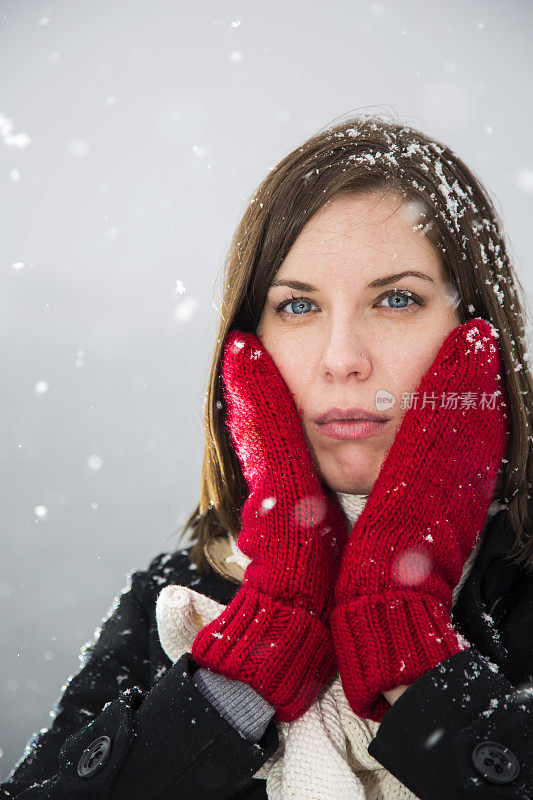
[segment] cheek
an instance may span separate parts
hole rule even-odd
[[[264,334],[260,339],[272,358],[277,368],[285,382],[298,407],[303,409],[308,388],[312,379],[313,374],[317,370],[313,366],[313,359],[308,348],[302,353],[302,347],[283,340],[275,339]]]
[[[395,395],[399,403],[403,392],[412,393],[417,391],[424,375],[428,372],[438,353],[446,336],[456,325],[452,323],[439,330],[433,330],[426,338],[415,343],[411,341],[396,352],[396,358],[389,365],[389,373],[393,378],[396,385]]]

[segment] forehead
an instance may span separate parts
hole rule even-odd
[[[438,253],[423,231],[426,220],[422,207],[415,203],[403,201],[397,194],[388,193],[384,196],[377,194],[348,196],[335,198],[322,207],[309,221],[300,233],[280,268],[277,277],[293,274],[295,267],[308,273],[348,271],[354,274],[350,277],[383,274],[400,271],[399,267],[405,268],[405,263],[416,264],[436,279],[442,277],[441,261]]]
[[[316,212],[299,234],[304,239],[314,239],[329,231],[334,232],[341,237],[355,237],[362,232],[384,236],[389,236],[394,233],[406,236],[417,232],[412,229],[421,222],[423,213],[422,208],[412,201],[406,201],[395,193],[390,192],[386,194],[370,194],[343,196],[332,199]]]

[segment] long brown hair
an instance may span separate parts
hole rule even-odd
[[[320,131],[284,157],[264,178],[248,205],[232,239],[224,266],[221,318],[208,382],[204,412],[204,452],[199,503],[181,529],[182,538],[189,529],[193,545],[188,559],[207,575],[211,569],[204,552],[205,543],[211,538],[239,531],[240,512],[249,491],[227,434],[220,374],[224,343],[228,332],[234,329],[255,333],[271,282],[304,226],[325,203],[338,196],[394,190],[419,210],[420,225],[440,255],[445,276],[455,290],[461,324],[474,316],[490,321],[498,330],[504,376],[510,404],[511,435],[500,478],[499,499],[507,508],[517,550],[508,558],[533,570],[533,537],[530,533],[529,502],[533,465],[531,456],[532,378],[528,368],[526,332],[527,308],[526,294],[510,263],[502,225],[486,189],[464,162],[447,146],[416,129],[380,115],[361,113]]]

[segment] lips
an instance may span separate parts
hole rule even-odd
[[[352,407],[343,409],[338,407],[333,407],[314,418],[314,422],[321,425],[336,421],[356,421],[365,420],[375,422],[384,422],[389,421],[390,417],[357,407]]]
[[[319,433],[332,439],[343,440],[349,440],[364,439],[381,434],[386,428],[386,421],[362,420],[336,420],[319,425]]]

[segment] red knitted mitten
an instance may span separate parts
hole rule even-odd
[[[221,615],[199,631],[192,645],[192,656],[202,666],[247,683],[263,695],[276,708],[278,720],[289,721],[303,714],[315,699],[321,687],[332,679],[337,669],[334,649],[327,621],[332,608],[333,590],[347,533],[342,513],[329,489],[324,489],[316,473],[304,436],[299,413],[287,386],[269,353],[253,334],[233,330],[227,339],[222,370],[227,411],[226,423],[250,491],[241,513],[241,529],[236,541],[240,550],[252,559],[245,572],[241,586]]]
[[[356,520],[346,546],[335,588],[334,608],[330,621],[343,688],[352,709],[357,715],[380,722],[390,705],[381,693],[402,684],[408,685],[442,661],[469,646],[451,625],[452,592],[483,528],[494,491],[508,436],[507,396],[501,376],[496,330],[486,321],[477,317],[455,328],[447,335],[436,357],[417,389],[421,407],[411,406],[405,414],[360,517]]]

